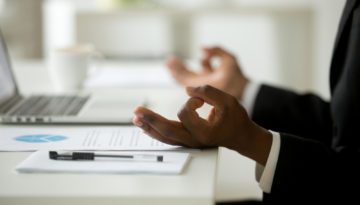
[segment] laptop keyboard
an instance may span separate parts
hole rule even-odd
[[[24,116],[72,116],[77,115],[89,98],[90,97],[68,96],[33,96],[28,98],[19,106],[15,109],[8,113],[9,115]]]

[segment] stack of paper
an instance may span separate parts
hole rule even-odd
[[[16,167],[16,170],[21,173],[32,173],[36,172],[57,173],[110,173],[114,174],[121,173],[140,173],[163,174],[180,174],[184,168],[188,160],[190,155],[187,153],[163,152],[97,152],[97,154],[128,154],[132,155],[137,154],[154,154],[163,156],[163,162],[149,162],[120,160],[103,160],[83,161],[61,160],[54,160],[49,158],[49,151],[42,150],[44,151],[38,151],[32,154],[24,161]]]
[[[4,127],[0,128],[0,151],[28,151],[45,150],[43,149],[52,150],[114,150],[119,151],[148,150],[176,150],[180,148],[179,146],[173,146],[162,143],[144,134],[141,129],[133,126],[113,126],[103,127],[99,126],[73,127],[68,127],[55,126],[51,127]]]
[[[148,173],[171,174],[180,174],[189,158],[189,153],[179,153],[173,152],[179,150],[184,151],[183,147],[168,145],[160,142],[144,134],[139,128],[132,126],[110,126],[106,127],[98,126],[75,127],[49,126],[44,127],[0,127],[0,151],[26,151],[49,150],[81,150],[104,151],[108,154],[110,150],[120,154],[135,154],[139,151],[143,154],[149,153],[154,154],[160,154],[164,157],[164,162],[149,162],[137,161],[115,160],[73,161],[55,160],[49,159],[49,155],[48,151],[39,151],[32,154],[15,169],[20,172],[67,172],[90,173]]]

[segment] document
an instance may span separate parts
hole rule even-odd
[[[148,136],[142,132],[142,130],[134,126],[119,126],[107,127],[97,126],[75,127],[66,127],[56,126],[50,127],[46,126],[30,127],[0,127],[0,151],[25,151],[48,150],[124,150],[139,150],[143,151],[150,150],[178,150],[182,147],[169,145],[163,143]]]
[[[162,174],[180,174],[183,170],[190,158],[190,153],[161,152],[97,152],[97,154],[105,154],[109,155],[124,154],[131,155],[140,154],[163,155],[163,162],[148,162],[125,160],[102,160],[84,161],[54,160],[49,158],[49,151],[42,150],[33,153],[16,167],[16,170],[20,173],[36,173],[40,172],[53,173],[106,173],[113,174],[126,173],[130,174],[139,173]]]

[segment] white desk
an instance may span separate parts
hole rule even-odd
[[[222,172],[219,180],[217,169],[218,150],[211,150],[194,153],[191,161],[182,175],[170,176],[140,175],[111,175],[89,174],[84,175],[76,174],[18,174],[14,172],[14,167],[29,155],[29,153],[8,153],[0,152],[0,204],[8,205],[15,204],[39,205],[44,204],[90,204],[160,204],[214,204],[215,197],[221,200],[256,198],[261,197],[261,193],[253,177],[253,163],[249,160],[221,148],[222,157],[233,158],[238,164],[237,166],[219,167]],[[175,119],[177,110],[186,98],[182,89],[115,89],[109,92],[126,97],[134,97],[140,95],[146,95],[153,109],[170,118]],[[46,69],[40,64],[32,63],[25,66],[15,64],[15,70],[20,89],[24,93],[36,92],[45,93],[53,91]],[[229,165],[230,161],[226,161],[221,164]]]
[[[132,175],[78,174],[18,174],[14,172],[14,167],[28,156],[30,153],[0,153],[0,204],[5,205],[13,205],[18,204],[25,205],[79,205],[84,204],[88,205],[125,204],[152,204],[156,205],[167,204],[192,204],[196,205],[207,204],[213,204],[214,200],[214,190],[216,167],[217,151],[213,150],[194,154],[192,159],[188,166],[182,174],[173,176],[159,175]]]

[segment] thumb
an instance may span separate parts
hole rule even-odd
[[[205,58],[201,60],[202,67],[205,72],[212,72],[213,70],[213,68],[211,64],[211,59],[209,58]]]
[[[203,56],[201,61],[202,67],[205,72],[212,72],[213,70],[213,68],[211,64],[211,59],[214,57],[209,53],[208,48],[203,48]]]

